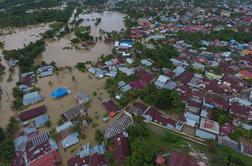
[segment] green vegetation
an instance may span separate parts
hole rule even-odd
[[[45,49],[45,43],[43,40],[39,40],[34,43],[31,43],[22,49],[14,50],[5,50],[3,51],[4,57],[7,60],[14,59],[19,60],[18,64],[20,68],[20,72],[27,72],[35,70],[34,61],[34,59],[42,53]]]
[[[248,139],[252,139],[252,130],[247,130],[241,127],[236,127],[238,128],[235,128],[233,132],[232,132],[230,137],[235,140],[237,140],[241,137],[250,140]]]
[[[98,128],[95,132],[95,139],[98,144],[101,144],[103,141],[103,134]]]
[[[183,139],[179,136],[175,135],[167,130],[163,129],[161,129],[161,135],[158,130],[154,129],[155,128],[152,129],[147,126],[142,122],[138,120],[136,120],[136,122],[134,126],[128,128],[130,146],[132,154],[125,161],[125,165],[130,166],[153,165],[156,156],[161,150],[163,154],[164,153],[167,153],[175,151],[182,151],[186,152],[190,149],[188,146],[188,141],[187,141]],[[204,147],[190,143],[193,147],[193,148],[201,151]],[[152,131],[157,131],[157,134],[156,132]]]
[[[12,91],[13,97],[16,99],[13,101],[13,105],[15,109],[19,110],[23,108],[22,99],[23,95],[21,91],[16,87],[14,87]]]
[[[31,13],[27,13],[26,11],[30,9],[35,9],[43,7],[43,5],[47,6],[47,3],[44,2],[52,1],[54,0],[47,0],[37,4],[35,1],[17,6],[9,8],[4,12],[0,12],[0,26],[2,27],[15,26],[24,26],[41,23],[52,22],[52,21],[61,22],[67,23],[67,22],[71,15],[74,7],[74,3],[69,3],[68,7],[67,7],[63,10],[51,9],[35,10]],[[48,6],[52,6],[52,4],[48,4]]]
[[[173,112],[178,113],[182,111],[183,111],[184,105],[181,100],[180,97],[177,92],[173,90],[161,89],[157,89],[153,86],[147,86],[141,93],[141,99],[145,102],[149,104],[153,105],[158,108],[162,110],[172,111]]]
[[[252,161],[252,159],[238,152],[236,152],[226,146],[218,145],[216,141],[210,140],[207,143],[207,153],[211,160],[211,164],[214,165],[230,165],[241,166],[245,166],[250,165],[250,164]]]
[[[230,121],[230,119],[228,115],[228,112],[224,110],[219,109],[216,109],[212,110],[212,112],[213,120],[217,121],[222,127],[226,122]]]
[[[76,64],[75,67],[76,68],[80,71],[83,72],[85,72],[87,68],[86,67],[86,63],[82,63],[80,62]]]
[[[214,31],[208,34],[207,33],[197,32],[189,32],[181,31],[177,33],[178,37],[188,43],[192,44],[196,47],[201,47],[200,43],[198,43],[202,40],[213,40],[217,39],[225,41],[229,41],[233,39],[234,39],[239,42],[246,43],[252,41],[252,40],[250,37],[252,34],[252,32],[238,31],[237,32],[233,30],[229,29],[223,29],[225,30],[215,31]],[[218,48],[220,51],[228,49],[225,47],[222,48]],[[211,48],[209,48],[214,50],[212,51],[216,51],[216,48]]]
[[[223,165],[237,165],[241,166],[250,165],[252,159],[238,152],[236,152],[229,148],[224,146],[218,145],[214,140],[207,141],[207,146],[202,146],[186,140],[180,136],[169,131],[169,130],[161,128],[151,125],[145,126],[147,125],[139,120],[135,119],[135,125],[129,128],[128,127],[129,138],[132,155],[128,157],[125,161],[125,165],[130,166],[135,166],[132,162],[142,165],[152,165],[154,162],[156,156],[158,152],[165,153],[170,153],[176,151],[188,153],[189,152],[195,151],[199,152],[204,153],[208,156],[210,160],[210,164],[216,166]],[[147,153],[143,153],[144,150]],[[151,160],[153,162],[148,162]],[[148,150],[151,148],[151,151]]]
[[[51,29],[45,32],[43,35],[44,38],[50,38],[54,37],[56,33],[60,31],[60,30],[64,25],[64,23],[62,22],[56,22],[49,25],[49,26]]]
[[[0,165],[10,165],[13,158],[15,154],[14,144],[13,139],[14,134],[19,130],[19,122],[14,118],[16,117],[11,117],[7,126],[5,132],[1,129],[1,134],[0,151]]]
[[[2,49],[4,47],[4,43],[0,41],[0,48]]]
[[[156,66],[160,68],[164,67],[171,68],[173,67],[170,61],[171,58],[175,58],[180,55],[179,54],[175,47],[174,47],[170,45],[159,45],[155,47],[157,48],[152,49],[145,47],[139,42],[136,42],[134,46],[134,48],[133,53],[137,61],[140,61],[140,59],[145,58],[150,58],[154,61]]]
[[[77,27],[75,30],[75,34],[80,40],[84,41],[89,40],[93,40],[93,38],[90,34],[90,27],[86,27],[80,26],[81,27]]]

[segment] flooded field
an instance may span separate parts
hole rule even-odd
[[[49,62],[53,61],[56,62],[57,66],[62,67],[67,65],[68,66],[74,66],[79,62],[92,61],[96,61],[99,56],[103,54],[106,55],[111,53],[112,47],[111,45],[107,45],[102,41],[97,42],[95,46],[90,50],[77,50],[73,48],[74,49],[62,49],[65,47],[70,47],[71,45],[70,39],[74,38],[74,34],[69,34],[57,41],[51,41],[46,43],[46,50],[42,53],[41,60],[46,61],[44,62]]]
[[[124,14],[117,12],[110,12],[106,11],[108,12],[98,13],[82,14],[81,13],[77,19],[83,18],[82,26],[91,26],[91,35],[95,37],[98,37],[100,34],[100,30],[102,30],[106,32],[119,31],[120,31],[125,28],[123,20]],[[96,27],[95,23],[97,18],[101,18],[101,22]]]
[[[42,25],[31,26],[33,27],[17,28],[12,28],[3,30],[3,32],[5,35],[0,36],[0,41],[4,43],[5,44],[4,48],[8,50],[22,48],[31,42],[34,42],[40,39],[41,39],[42,36],[39,34],[46,32],[49,28],[49,26],[45,24],[40,24]]]
[[[75,66],[77,62],[90,61],[96,61],[99,56],[103,54],[106,55],[111,53],[113,46],[106,44],[102,41],[96,42],[95,46],[89,50],[80,50],[73,48],[70,40],[76,37],[73,32],[58,40],[54,41],[47,41],[46,50],[42,54],[42,60],[49,62],[53,61],[56,62],[57,66]],[[103,36],[102,35],[99,30],[101,29],[107,32],[118,31],[125,28],[123,20],[124,14],[117,12],[106,12],[102,13],[95,13],[79,15],[79,18],[83,18],[83,21],[81,25],[86,26],[91,26],[91,35],[95,37]],[[101,23],[96,26],[95,21],[96,18],[101,18]],[[70,47],[73,49],[62,49],[66,47]]]

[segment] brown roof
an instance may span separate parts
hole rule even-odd
[[[169,166],[199,166],[196,160],[194,159],[189,155],[184,153],[174,152],[173,152],[170,157],[168,163]]]
[[[129,146],[128,139],[124,136],[120,136],[122,137],[118,137],[114,139],[114,141],[115,151],[114,149],[115,159],[118,161],[123,161],[125,157],[129,155]]]
[[[28,120],[36,117],[47,112],[47,109],[45,105],[41,105],[43,106],[39,106],[35,108],[28,110],[24,112],[21,112],[19,115],[20,120],[22,121],[26,121]]]

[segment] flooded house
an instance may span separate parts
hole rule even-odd
[[[33,91],[35,92],[31,92],[23,95],[23,97],[22,101],[23,105],[27,106],[28,105],[34,104],[40,102],[44,100],[44,97],[41,95],[40,95],[38,91]]]

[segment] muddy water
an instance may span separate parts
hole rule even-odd
[[[0,52],[0,56],[2,60],[2,62],[1,62],[6,68],[5,73],[0,80],[0,85],[3,93],[1,97],[0,104],[0,126],[4,128],[7,125],[9,118],[15,114],[15,111],[11,109],[11,105],[13,100],[12,91],[12,90],[16,85],[17,80],[18,82],[18,75],[19,71],[18,68],[16,69],[15,70],[11,77],[12,77],[13,80],[10,82],[7,81],[9,76],[8,67],[7,63],[3,58],[1,51]]]
[[[92,96],[93,92],[97,91],[97,97],[93,97],[91,105],[89,109],[89,115],[98,126],[96,128],[102,129],[109,124],[102,121],[102,115],[106,112],[101,103],[101,101],[109,97],[104,88],[105,79],[101,80],[98,80],[86,73],[82,73],[76,70],[70,71],[62,71],[57,77],[56,75],[49,77],[38,79],[37,87],[41,89],[41,94],[46,98],[43,102],[29,107],[28,109],[44,104],[47,105],[49,115],[52,123],[52,127],[56,126],[61,114],[71,108],[77,105],[74,99],[74,97],[78,92],[83,91]],[[76,36],[72,33],[71,33],[58,40],[46,41],[46,49],[42,54],[39,60],[43,60],[47,62],[55,61],[58,67],[67,66],[74,66],[77,62],[96,61],[99,56],[103,54],[107,54],[111,53],[113,45],[107,45],[102,41],[98,41],[92,49],[85,51],[86,50],[68,49],[62,49],[65,47],[72,47],[70,40]],[[117,12],[105,12],[101,14],[97,13],[79,15],[80,17],[86,20],[81,24],[85,26],[90,25],[91,27],[91,34],[97,38],[100,34],[100,29],[103,29],[104,31],[111,32],[112,30],[119,31],[124,28],[123,19],[124,15]],[[38,34],[47,31],[47,26],[42,25],[29,28],[15,29],[15,33],[6,35],[0,36],[0,41],[4,41],[5,45],[5,49],[14,49],[21,48],[25,45],[40,39],[42,37]],[[5,75],[0,83],[3,93],[0,108],[0,126],[4,127],[8,124],[8,119],[16,113],[10,107],[13,100],[12,94],[12,90],[18,80],[19,71],[16,69],[13,75],[13,81],[8,83],[9,72]],[[83,144],[90,143],[96,145],[94,137],[96,129],[91,126],[85,130],[86,139],[82,140],[76,145],[70,148],[65,153],[59,142],[59,151],[63,160],[63,165],[66,165],[67,160],[76,152],[78,151]],[[73,91],[70,95],[58,100],[53,100],[49,97],[52,90],[60,86],[64,86],[68,87]],[[91,21],[96,18],[102,18],[101,23],[97,26],[95,26],[95,21]],[[6,61],[1,62],[7,67]],[[74,76],[76,80],[72,81],[72,76]],[[50,80],[53,85],[48,85]],[[86,21],[88,17],[90,21]],[[46,130],[45,128],[41,130]]]
[[[73,48],[70,40],[75,38],[75,34],[71,33],[58,40],[54,41],[47,41],[46,50],[42,54],[42,60],[49,62],[53,61],[56,62],[57,66],[75,66],[77,62],[90,61],[96,61],[100,55],[104,54],[105,55],[110,54],[112,50],[113,46],[105,44],[103,41],[98,41],[94,47],[89,50],[80,50]],[[102,13],[95,13],[79,15],[77,19],[82,18],[84,20],[81,25],[86,26],[91,26],[91,35],[95,37],[101,36],[100,29],[101,29],[107,32],[115,31],[119,31],[125,28],[123,20],[124,14],[117,12],[104,12]],[[95,18],[101,18],[101,23],[95,27]],[[65,47],[72,47],[72,49],[62,49]]]
[[[125,28],[123,20],[124,14],[117,12],[111,12],[107,11],[107,12],[100,13],[82,14],[76,19],[81,18],[84,20],[81,25],[86,26],[91,26],[91,35],[97,37],[100,35],[100,29],[106,31],[104,32],[120,31]],[[101,18],[101,23],[96,26],[95,27],[96,18]]]
[[[97,124],[98,124],[97,128],[102,129],[109,124],[102,121],[102,116],[106,111],[102,105],[101,102],[109,97],[107,93],[106,93],[104,89],[104,85],[105,79],[101,80],[98,80],[91,76],[87,73],[82,73],[76,70],[70,72],[62,72],[57,76],[53,76],[39,79],[37,85],[37,86],[41,88],[41,94],[45,97],[45,101],[37,105],[45,104],[47,105],[48,111],[49,116],[52,123],[52,127],[56,127],[62,113],[77,105],[76,100],[75,102],[74,97],[78,92],[82,91],[92,96],[91,106],[88,109],[88,114],[93,120]],[[94,145],[96,144],[94,139],[95,131],[96,129],[91,126],[85,130],[86,139],[82,140],[76,145],[70,148],[65,152],[62,147],[60,143],[58,142],[59,147],[59,151],[62,157],[63,161],[63,165],[66,165],[67,160],[73,155],[73,152],[77,152],[83,144],[90,143]],[[69,87],[72,91],[71,94],[60,99],[56,100],[51,99],[50,94],[54,89],[61,86]],[[95,97],[92,95],[95,90],[97,92],[97,96]],[[75,81],[71,80],[73,75],[76,79]],[[52,83],[52,85],[49,85],[49,79]]]
[[[74,34],[69,34],[57,41],[51,41],[47,42],[46,49],[42,54],[42,58],[45,62],[49,62],[53,61],[56,62],[57,66],[61,67],[64,66],[74,66],[79,62],[92,61],[96,61],[99,56],[103,54],[107,55],[111,53],[112,47],[111,45],[107,45],[103,42],[101,41],[97,42],[95,46],[90,50],[77,50],[73,48],[74,49],[62,49],[65,47],[71,47],[71,43],[70,41],[73,37],[74,39]]]
[[[35,26],[23,28],[17,28],[5,29],[4,31],[5,35],[0,36],[0,41],[5,43],[5,49],[10,50],[10,49],[14,49],[23,48],[26,44],[27,46],[30,42],[34,42],[40,39],[41,39],[42,36],[39,34],[43,33],[49,29],[48,25],[44,24],[40,24]]]

